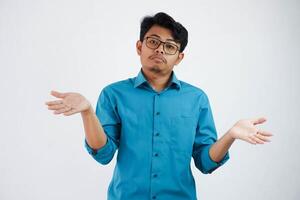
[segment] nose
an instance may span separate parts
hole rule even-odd
[[[155,50],[155,51],[158,55],[159,53],[164,54],[163,43],[161,43]]]

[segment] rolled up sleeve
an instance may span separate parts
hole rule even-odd
[[[84,145],[89,154],[99,163],[104,165],[109,163],[112,159],[115,153],[119,146],[120,130],[121,125],[119,116],[118,116],[116,104],[114,100],[111,96],[108,89],[104,88],[100,94],[97,102],[96,111],[96,115],[102,126],[105,133],[107,137],[107,140],[105,145],[99,149],[94,149],[90,147],[85,138]]]
[[[201,98],[201,107],[197,126],[195,139],[193,147],[193,157],[195,165],[202,173],[206,174],[211,173],[226,162],[229,158],[229,152],[227,152],[220,162],[216,162],[212,160],[209,154],[209,150],[212,145],[217,141],[217,134],[213,118],[212,112],[207,95],[204,92]]]

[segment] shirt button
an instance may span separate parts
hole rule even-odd
[[[154,174],[153,177],[156,178],[157,176],[157,174]]]
[[[155,155],[156,158],[158,155],[158,153],[153,154]]]
[[[152,196],[152,199],[156,199],[156,196]]]
[[[160,115],[160,112],[157,112],[156,115]]]
[[[156,133],[155,136],[159,136],[159,133]]]

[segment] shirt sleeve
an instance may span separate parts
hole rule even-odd
[[[209,154],[209,150],[212,145],[217,141],[217,134],[213,118],[212,112],[207,95],[204,92],[200,101],[202,102],[197,126],[195,139],[193,149],[193,157],[195,165],[202,173],[206,174],[211,173],[226,162],[229,158],[229,153],[228,151],[220,162],[216,162],[212,160]]]
[[[85,137],[84,145],[89,154],[99,163],[104,165],[109,163],[112,159],[115,153],[119,146],[120,132],[121,127],[120,118],[117,111],[117,107],[107,88],[104,88],[100,94],[97,102],[96,109],[95,113],[100,122],[107,137],[107,140],[105,145],[99,149],[92,149],[88,144]]]

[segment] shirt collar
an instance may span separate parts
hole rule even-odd
[[[147,82],[147,81],[142,71],[142,69],[141,69],[138,74],[135,78],[134,85],[135,88],[141,85],[146,82]],[[180,89],[181,88],[181,84],[179,80],[177,78],[174,71],[172,71],[171,75],[171,77],[172,75],[171,80],[168,86],[172,85],[176,86],[177,89]]]

